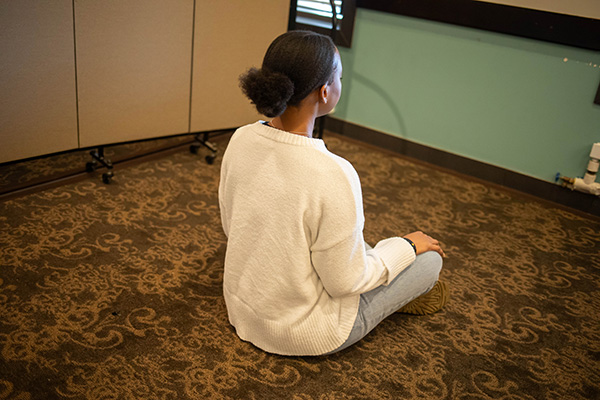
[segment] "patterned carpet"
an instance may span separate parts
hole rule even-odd
[[[123,169],[115,168],[115,182],[106,186],[96,177],[0,203],[0,399],[286,399],[303,400],[378,399],[599,399],[600,391],[600,223],[524,197],[405,160],[332,135],[325,136],[329,149],[353,162],[363,182],[367,241],[372,244],[383,238],[420,229],[442,240],[447,256],[441,277],[450,284],[451,298],[445,310],[430,316],[392,315],[356,346],[334,355],[321,357],[284,357],[267,354],[239,340],[228,323],[221,291],[225,238],[221,230],[217,198],[220,157],[227,141],[217,142],[221,153],[213,166],[206,165],[204,158],[185,151]]]

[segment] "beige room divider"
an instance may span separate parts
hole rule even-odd
[[[22,0],[0,2],[0,162],[5,162],[63,151],[173,135],[233,128],[253,121],[259,117],[239,89],[237,78],[248,67],[260,64],[263,54],[271,40],[288,28],[289,1],[283,0],[73,0]]]
[[[72,0],[41,1],[37,0],[20,0],[18,1],[0,1],[0,162],[4,162],[77,148],[78,142]]]
[[[196,6],[196,32],[194,42],[194,64],[192,99],[191,131],[222,129],[243,125],[256,120],[259,116],[254,108],[242,94],[238,85],[238,76],[252,66],[259,66],[270,42],[276,37],[287,30],[289,10],[289,0],[255,0],[251,1],[235,0],[233,1],[197,1]],[[214,3],[219,3],[219,7],[215,7]]]

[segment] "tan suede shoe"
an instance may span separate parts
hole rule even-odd
[[[434,313],[438,311],[447,303],[449,296],[449,292],[446,283],[438,280],[431,290],[408,303],[396,312],[418,315],[425,315]]]

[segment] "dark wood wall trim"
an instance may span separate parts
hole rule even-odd
[[[450,171],[505,187],[570,209],[600,217],[600,197],[570,190],[554,184],[499,167],[423,145],[398,137],[387,134],[329,116],[326,120],[325,125],[326,129],[333,132],[391,152],[433,165]]]
[[[600,20],[497,4],[468,0],[357,0],[357,7],[458,25],[534,39],[593,50],[600,50]]]

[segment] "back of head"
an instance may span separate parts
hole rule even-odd
[[[281,115],[288,106],[296,106],[313,91],[323,85],[331,82],[333,78],[336,47],[331,39],[327,36],[309,31],[290,31],[279,36],[272,42],[267,51],[260,69],[252,68],[240,77],[240,85],[244,93],[252,102],[260,113],[269,117],[275,117]]]

